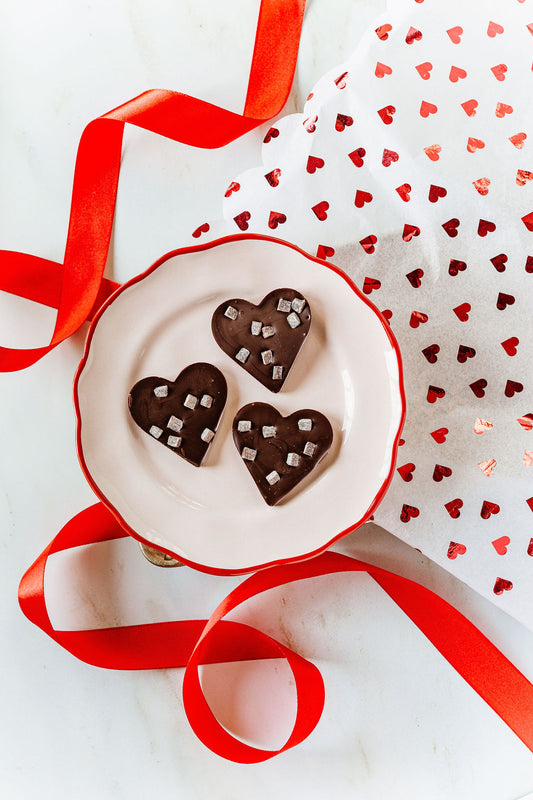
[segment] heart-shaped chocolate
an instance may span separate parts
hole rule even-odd
[[[311,323],[311,311],[308,303],[301,293],[289,288],[281,288],[271,292],[256,306],[243,299],[231,299],[224,302],[217,308],[212,317],[212,332],[217,343],[223,351],[272,392],[279,392],[306,337]]]
[[[246,405],[237,412],[233,422],[233,439],[243,461],[267,504],[275,505],[314,469],[330,448],[333,436],[331,424],[323,414],[315,410],[305,409],[297,411],[285,418],[275,408],[268,404],[258,402]]]
[[[131,389],[128,399],[129,410],[136,424],[144,431],[190,463],[200,467],[215,434],[217,426],[226,402],[227,392],[226,380],[220,370],[208,363],[199,362],[189,365],[179,374],[175,381],[153,376],[141,379]]]

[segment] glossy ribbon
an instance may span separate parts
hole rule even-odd
[[[229,143],[277,114],[285,104],[293,79],[306,0],[262,0],[260,8],[244,113],[240,115],[181,93],[164,90],[150,90],[89,123],[82,134],[76,158],[69,224],[63,265],[34,256],[8,251],[0,251],[0,289],[59,309],[54,331],[48,346],[30,349],[12,349],[0,347],[0,371],[13,371],[30,366],[78,329],[117,286],[112,282],[103,280],[113,221],[125,122],[180,142],[202,148],[217,148]]]
[[[152,669],[184,666],[183,695],[184,707],[191,726],[203,743],[220,756],[239,763],[256,763],[267,760],[303,741],[318,723],[324,703],[324,683],[316,667],[271,637],[250,626],[223,619],[228,613],[255,595],[290,582],[340,572],[367,572],[408,616],[455,669],[533,752],[533,685],[472,623],[439,596],[418,584],[388,571],[338,553],[327,552],[313,559],[295,564],[271,567],[250,576],[224,599],[208,620],[189,620],[80,631],[59,631],[53,628],[47,612],[44,590],[44,579],[47,559],[52,554],[75,547],[121,538],[127,535],[109,511],[100,502],[75,516],[60,532],[22,578],[19,591],[19,602],[25,615],[60,645],[83,661],[97,666],[116,669]],[[275,658],[286,658],[294,676],[297,696],[297,713],[293,730],[287,742],[279,750],[265,750],[253,747],[233,737],[215,718],[202,692],[198,671],[200,664]]]

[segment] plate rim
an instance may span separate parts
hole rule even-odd
[[[79,399],[79,381],[87,362],[94,332],[101,317],[109,307],[125,290],[142,281],[168,260],[177,256],[208,250],[221,245],[244,240],[257,240],[282,245],[323,266],[343,278],[354,294],[376,314],[395,353],[398,370],[398,383],[401,412],[393,444],[389,470],[377,493],[362,518],[334,536],[321,546],[312,551],[294,557],[272,560],[264,563],[233,569],[217,567],[200,563],[158,545],[158,549],[192,568],[205,573],[224,576],[242,575],[276,566],[292,564],[313,558],[324,552],[335,543],[359,528],[368,521],[384,497],[393,478],[397,458],[399,443],[406,416],[406,401],[403,372],[403,362],[399,345],[387,320],[372,302],[362,292],[348,275],[335,264],[310,254],[294,244],[271,236],[253,233],[243,233],[224,236],[216,239],[171,250],[160,257],[148,268],[119,286],[100,307],[92,319],[85,341],[83,353],[75,373],[73,385],[73,397],[76,422],[76,447],[78,459],[83,473],[91,488],[102,503],[113,515],[121,527],[133,538],[146,545],[154,547],[154,543],[145,538],[129,525],[116,507],[112,504],[92,477],[84,457],[81,435],[82,423]]]

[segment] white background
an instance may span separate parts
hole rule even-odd
[[[318,728],[302,746],[265,764],[245,767],[228,763],[207,751],[190,730],[181,704],[181,671],[111,673],[79,663],[26,621],[17,607],[17,586],[22,573],[69,518],[95,500],[76,461],[71,384],[84,339],[85,329],[29,370],[0,376],[3,420],[0,454],[0,505],[2,665],[0,747],[0,797],[22,800],[38,794],[44,798],[140,799],[150,795],[207,798],[289,797],[433,800],[515,800],[533,789],[533,756],[426,641],[380,589],[366,575],[335,576],[284,588],[251,602],[237,617],[272,633],[321,667],[326,686],[326,707]],[[243,108],[258,5],[254,0],[228,0],[226,5],[202,0],[106,2],[6,0],[0,34],[0,56],[3,76],[0,100],[0,246],[62,261],[76,148],[85,123],[148,88],[175,88],[239,112]],[[264,127],[221,151],[205,153],[134,129],[126,134],[112,249],[107,274],[121,281],[144,269],[165,252],[191,242],[190,234],[202,221],[219,217],[223,191],[235,175],[259,162]],[[50,613],[56,627],[75,628],[207,616],[239,579],[210,577],[185,569],[160,571],[143,560],[133,539],[53,558],[47,576]],[[485,632],[526,675],[533,680],[533,634],[416,552],[370,524],[343,542],[339,549],[418,580],[454,604]],[[266,745],[281,744],[292,708],[283,665],[277,666],[278,683],[270,680],[272,668],[206,670],[206,684],[231,729]],[[319,76],[353,52],[364,29],[383,9],[376,0],[309,0],[296,79],[285,113],[297,110]],[[53,326],[54,315],[29,303],[1,296],[0,340],[4,346],[44,345]]]

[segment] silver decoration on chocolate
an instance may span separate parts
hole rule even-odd
[[[298,429],[301,431],[311,431],[313,426],[312,420],[308,418],[303,418],[298,420]]]
[[[167,439],[167,445],[173,448],[178,448],[181,443],[182,438],[178,436],[170,435],[169,435]]]
[[[264,365],[268,365],[272,363],[274,359],[274,355],[272,351],[271,350],[261,351],[261,358]]]
[[[224,316],[232,320],[236,320],[238,316],[238,310],[231,306],[228,306],[224,312]]]
[[[240,433],[244,432],[248,432],[252,429],[252,424],[250,420],[239,420],[237,425],[237,429]]]
[[[271,438],[275,436],[276,436],[276,427],[274,426],[270,426],[264,425],[266,426],[262,426],[262,434],[264,438]]]
[[[201,434],[201,438],[204,442],[209,443],[210,443],[215,435],[215,434],[211,429],[207,428],[205,428]]]
[[[201,399],[199,404],[203,407],[207,408],[211,408],[211,407],[213,403],[213,398],[212,396],[208,394],[204,394]]]
[[[262,327],[262,323],[258,321],[252,321],[251,326],[251,334],[255,336],[259,335],[261,333]]]
[[[167,423],[167,427],[171,430],[175,432],[180,432],[184,424],[182,420],[173,415],[172,414]]]
[[[150,435],[157,439],[159,439],[163,432],[163,430],[157,426],[156,425],[152,425],[148,431]]]
[[[257,454],[256,450],[248,447],[244,447],[241,453],[241,456],[244,460],[253,461],[255,460]]]
[[[303,452],[304,455],[309,456],[313,456],[315,453],[317,448],[317,444],[311,442],[307,442],[304,447]]]
[[[235,358],[236,360],[244,364],[248,358],[250,354],[249,350],[243,347],[236,353]]]
[[[292,302],[292,309],[299,314],[303,311],[306,302],[305,299],[301,298],[295,298]]]
[[[272,373],[272,379],[275,380],[281,380],[283,377],[283,366],[279,365],[275,365],[273,368]]]
[[[186,407],[192,410],[194,410],[196,407],[198,403],[198,398],[195,396],[191,394],[187,394],[183,404]]]
[[[275,329],[272,325],[268,325],[263,327],[261,332],[263,337],[263,338],[267,338],[271,337],[275,335]]]
[[[163,385],[155,387],[153,391],[155,396],[159,398],[166,398],[168,395],[168,385]]]
[[[283,313],[289,313],[291,310],[291,301],[284,299],[279,299],[277,306],[277,310]]]
[[[280,476],[277,471],[273,470],[273,471],[269,473],[266,477],[267,482],[271,485],[275,484],[280,480]]]
[[[292,312],[287,316],[287,321],[291,328],[294,329],[300,325],[301,323],[300,317],[294,312]]]
[[[287,454],[286,462],[287,464],[292,467],[298,467],[300,464],[301,457],[297,453],[291,452]]]

